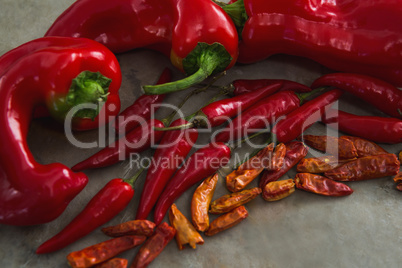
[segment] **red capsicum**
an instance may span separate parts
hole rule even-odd
[[[184,89],[203,80],[210,75],[232,67],[236,61],[238,53],[238,37],[235,26],[229,17],[218,5],[208,0],[169,0],[165,1],[153,0],[118,0],[114,1],[102,0],[79,0],[62,13],[47,32],[46,36],[63,36],[86,37],[97,41],[105,45],[114,52],[123,52],[142,47],[154,49],[161,52],[170,57],[172,64],[190,76],[182,80],[161,85],[144,87],[146,94],[162,94]]]
[[[30,151],[26,139],[33,110],[38,106],[45,105],[53,116],[62,121],[70,109],[82,103],[92,102],[97,105],[100,98],[106,98],[108,87],[117,90],[121,81],[121,75],[118,63],[113,53],[101,44],[88,39],[53,37],[35,40],[22,46],[21,52],[18,48],[10,53],[21,53],[22,56],[14,61],[3,74],[0,79],[0,125],[2,132],[0,143],[1,150],[0,155],[0,223],[15,225],[31,225],[49,222],[59,216],[70,202],[85,186],[88,180],[87,176],[82,173],[74,173],[67,167],[59,163],[44,165],[37,162]],[[96,110],[81,110],[76,114],[78,122],[82,118],[90,120],[94,117],[97,124]],[[11,57],[9,53],[4,57]]]
[[[223,7],[232,17],[240,31],[239,55],[238,62],[245,63],[251,63],[279,53],[306,57],[332,69],[345,72],[361,73],[381,78],[397,86],[402,86],[402,78],[400,74],[402,70],[402,56],[400,52],[400,44],[402,40],[401,19],[402,5],[400,1],[377,0],[357,1],[348,0],[324,1],[287,0],[279,1],[255,0],[240,0],[234,3]]]

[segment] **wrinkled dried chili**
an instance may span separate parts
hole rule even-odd
[[[215,200],[211,203],[211,206],[209,212],[213,214],[227,213],[235,208],[245,204],[249,202],[259,195],[262,191],[259,187],[255,187],[255,188],[250,189],[225,195]]]
[[[218,233],[228,229],[238,224],[243,220],[248,217],[248,212],[244,206],[240,206],[227,213],[222,215],[211,222],[210,226],[206,232],[205,233],[206,236],[212,236]]]
[[[146,220],[134,220],[130,221],[124,222],[123,223],[116,225],[102,228],[101,231],[106,235],[112,237],[116,237],[128,235],[143,235],[148,237],[148,236],[152,235],[154,231],[155,225],[153,222]]]
[[[295,182],[296,188],[303,190],[321,195],[330,196],[344,196],[349,195],[353,193],[353,191],[350,187],[345,184],[337,182],[319,175],[307,173],[298,173],[295,178]]]
[[[275,181],[270,182],[266,184],[262,191],[262,197],[267,201],[277,201],[282,199],[288,196],[294,192],[295,190],[295,184],[292,178],[287,180]]]

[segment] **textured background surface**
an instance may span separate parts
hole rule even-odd
[[[343,198],[330,198],[299,191],[279,202],[269,203],[259,198],[248,204],[249,217],[236,227],[213,237],[205,237],[205,245],[198,246],[196,250],[186,249],[180,252],[174,240],[149,267],[400,267],[400,247],[402,240],[402,218],[401,193],[397,191],[390,177],[363,182],[348,183],[356,191],[353,195]],[[128,176],[135,173],[126,161],[111,167],[86,172],[90,179],[89,185],[71,203],[63,214],[53,222],[39,226],[26,227],[0,226],[0,267],[68,267],[65,258],[68,253],[104,240],[105,236],[98,230],[60,251],[50,254],[37,256],[34,252],[39,245],[62,229],[85,205],[95,193],[112,178]],[[0,55],[23,43],[42,36],[57,16],[74,1],[70,0],[52,1],[0,0]],[[253,65],[237,66],[227,72],[227,76],[217,82],[224,86],[237,78],[285,78],[309,85],[315,78],[329,70],[309,60],[286,56],[276,56]],[[96,152],[98,148],[84,150],[73,146],[67,141],[62,128],[50,120],[42,119],[33,122],[28,139],[31,148],[37,160],[43,164],[58,161],[70,166]],[[124,108],[133,102],[141,93],[140,85],[154,83],[165,66],[171,67],[168,59],[156,52],[138,49],[118,56],[123,72],[123,82],[121,93]],[[145,176],[144,174],[136,185],[136,195],[128,207],[107,225],[115,224],[133,219]],[[377,114],[366,104],[347,95],[343,97],[340,105],[342,109],[361,114]],[[196,97],[183,108],[184,115],[195,111],[214,93],[210,92]],[[178,208],[188,217],[193,187],[177,201]],[[75,135],[80,141],[97,141],[98,131],[90,131]],[[176,105],[187,93],[183,92],[169,96],[166,101]],[[327,129],[317,123],[308,133],[325,134]],[[222,179],[214,196],[227,194]],[[402,144],[384,147],[389,151],[396,152],[402,149]],[[134,249],[122,255],[131,261],[138,249]],[[198,142],[207,142],[209,135],[203,133]],[[157,118],[162,118],[170,111],[160,110]],[[174,70],[174,80],[182,78],[182,74]],[[149,150],[141,156],[151,156],[153,151]],[[243,155],[248,149],[244,148],[238,152]],[[294,170],[286,176],[295,176]]]

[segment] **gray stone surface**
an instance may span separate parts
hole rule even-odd
[[[187,249],[179,251],[174,240],[149,267],[378,267],[400,267],[401,260],[402,224],[401,193],[395,190],[395,183],[389,177],[365,182],[348,183],[355,191],[352,196],[341,198],[328,198],[300,191],[281,201],[269,203],[259,198],[248,204],[249,217],[236,227],[213,237],[205,237],[205,244],[197,246],[197,250]],[[70,252],[107,239],[99,229],[65,248],[52,254],[35,255],[36,248],[63,228],[110,179],[117,177],[126,177],[135,173],[126,161],[110,167],[86,172],[90,179],[89,184],[71,203],[59,218],[47,224],[28,227],[0,226],[0,267],[68,267],[65,256]],[[52,1],[0,0],[0,55],[21,44],[43,35],[56,17],[74,1],[70,0]],[[329,70],[309,60],[287,56],[276,56],[255,64],[236,66],[216,83],[224,85],[237,78],[285,78],[309,85],[315,78]],[[74,146],[67,141],[62,128],[47,120],[35,120],[32,124],[28,138],[30,147],[39,162],[46,163],[58,161],[70,166],[98,151],[98,147],[84,150]],[[123,73],[123,84],[120,92],[124,109],[141,94],[141,85],[154,83],[165,66],[172,67],[168,59],[156,52],[140,49],[118,55]],[[144,173],[136,185],[135,197],[128,207],[107,225],[115,224],[132,219],[135,215],[145,175]],[[362,114],[374,114],[378,113],[364,103],[348,95],[339,103],[342,109]],[[198,96],[184,106],[183,111],[186,115],[197,110],[214,93],[208,92]],[[179,208],[189,218],[190,199],[195,186],[176,201]],[[95,130],[76,134],[77,139],[84,141],[96,141],[99,133]],[[187,91],[167,96],[166,103],[178,104]],[[327,130],[317,122],[307,133],[325,134]],[[215,198],[227,193],[222,179],[215,194]],[[139,249],[133,249],[121,255],[131,261]],[[402,149],[402,144],[383,146],[389,151],[396,152]],[[208,141],[209,134],[201,134],[199,143]],[[174,69],[174,80],[180,79],[184,76]],[[162,109],[158,114],[158,118],[162,118],[170,112]],[[148,149],[142,156],[151,157],[153,151]],[[245,154],[250,148],[243,148],[235,153]],[[296,173],[293,169],[285,177],[292,177]]]

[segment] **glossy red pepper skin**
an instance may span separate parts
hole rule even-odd
[[[206,106],[201,109],[202,115],[205,116],[208,121],[208,125],[211,127],[215,127],[227,122],[230,118],[234,117],[239,114],[239,112],[246,110],[253,105],[263,98],[267,97],[278,91],[281,87],[282,83],[278,82],[265,87],[258,90],[248,92],[248,93],[214,102]]]
[[[26,139],[33,110],[38,106],[45,105],[50,109],[57,109],[59,103],[64,101],[69,92],[72,81],[83,71],[99,72],[108,77],[114,78],[110,87],[120,87],[121,76],[118,63],[114,55],[102,45],[88,39],[82,39],[62,38],[58,37],[35,40],[24,46],[29,51],[31,44],[35,48],[35,42],[48,45],[41,49],[36,49],[15,61],[0,78],[0,125],[2,132],[0,143],[0,223],[14,225],[32,225],[45,223],[53,220],[61,214],[72,199],[84,188],[88,181],[87,175],[80,173],[74,173],[67,167],[59,163],[44,165],[37,163],[27,145]],[[59,44],[54,46],[50,45],[56,39]],[[64,46],[62,40],[66,41]],[[17,48],[15,53],[19,53]]]
[[[183,60],[189,56],[200,42],[210,45],[217,43],[221,44],[230,57],[229,62],[224,62],[218,57],[213,58],[224,64],[214,70],[218,72],[233,66],[236,61],[238,53],[238,37],[236,29],[233,23],[226,13],[216,4],[208,0],[196,0],[191,2],[183,0],[169,0],[165,1],[153,0],[118,0],[114,1],[102,0],[79,0],[70,6],[54,23],[47,32],[45,36],[63,36],[86,37],[97,41],[105,45],[114,52],[123,52],[138,48],[146,47],[160,51],[170,58],[173,65],[188,74],[193,74],[198,67],[195,62],[189,64],[189,68],[183,65]]]
[[[334,73],[325,75],[319,78],[312,83],[311,87],[314,88],[326,86],[333,86],[337,88],[348,92],[364,100],[380,110],[381,111],[393,117],[402,118],[402,91],[394,86],[386,82],[376,78],[360,74],[346,73]]]
[[[397,86],[402,86],[402,79],[400,73],[402,69],[402,60],[399,47],[402,39],[402,34],[400,29],[402,6],[400,1],[377,0],[361,1],[346,0],[336,1],[315,1],[293,0],[279,1],[253,0],[244,0],[244,7],[247,18],[246,22],[242,24],[241,42],[239,44],[239,63],[250,63],[281,53],[309,58],[334,70],[345,72],[361,73],[381,78]]]
[[[128,158],[130,154],[139,153],[147,149],[162,138],[163,132],[154,130],[155,127],[162,128],[163,124],[160,120],[152,119],[131,131],[124,136],[96,153],[88,158],[78,163],[72,167],[72,170],[77,171],[88,169],[99,168],[109,166],[115,164]]]
[[[35,253],[42,254],[53,252],[61,249],[83,237],[102,225],[106,223],[112,219],[128,205],[134,194],[134,189],[130,184],[119,178],[116,178],[107,183],[89,202],[83,210],[66,226],[57,234],[39,246]]]
[[[308,151],[307,147],[301,142],[297,141],[293,141],[286,144],[286,154],[284,159],[284,163],[279,170],[272,171],[266,170],[264,171],[259,183],[259,186],[262,190],[269,182],[276,181],[284,175],[302,159],[307,155]]]
[[[195,129],[187,129],[183,130],[174,130],[165,132],[156,150],[152,161],[147,173],[136,215],[136,219],[146,219],[151,211],[169,180],[183,162],[195,143],[198,137],[198,131]],[[183,119],[177,119],[170,126],[182,125],[188,122]]]
[[[231,151],[229,147],[222,143],[212,143],[198,150],[188,158],[184,164],[174,175],[169,181],[159,198],[155,206],[154,213],[154,220],[155,224],[159,224],[163,219],[166,213],[175,200],[178,198],[190,187],[216,172],[219,168],[227,163],[230,159]]]
[[[109,87],[107,98],[100,114],[94,120],[91,118],[73,118],[72,123],[72,129],[77,130],[85,130],[96,129],[102,124],[107,123],[110,119],[115,117],[120,112],[120,105],[119,90],[121,83],[121,73],[118,61],[112,53],[105,48],[97,44],[90,40],[80,38],[81,44],[74,38],[46,37],[33,40],[11,50],[0,57],[0,77],[6,73],[11,68],[20,60],[40,52],[43,52],[49,48],[58,48],[77,47],[75,53],[79,53],[78,49],[80,45],[89,47],[93,46],[94,51],[97,50],[101,53],[98,56],[100,61],[101,54],[104,58],[104,64],[109,65],[108,68],[102,68],[104,69],[102,73],[107,77],[112,79],[112,82]],[[54,109],[53,105],[50,101],[57,101],[54,99],[49,99],[46,103],[36,104],[34,117],[48,116],[53,113],[48,111]],[[96,66],[92,66],[90,69],[96,70]],[[70,86],[66,83],[67,88]],[[60,118],[57,118],[60,122]],[[71,77],[72,79],[76,77]]]
[[[234,89],[233,93],[235,96],[250,92],[259,89],[269,86],[273,84],[280,83],[282,84],[280,91],[289,90],[300,93],[305,92],[310,92],[311,88],[307,86],[294,81],[283,79],[239,79],[232,82]]]
[[[267,124],[272,124],[280,117],[291,112],[300,106],[300,99],[293,91],[283,91],[272,95],[256,103],[251,107],[237,117],[232,120],[228,126],[223,129],[220,133],[215,136],[215,141],[220,142],[226,142],[230,140],[237,140],[250,133],[248,131],[257,132],[268,127]]]
[[[390,118],[375,116],[364,116],[356,115],[338,110],[332,109],[327,112],[325,116],[321,121],[331,126],[333,124],[338,130],[351,135],[367,139],[371,141],[381,143],[396,144],[402,142],[402,120],[395,118]]]
[[[294,179],[296,188],[303,190],[321,195],[328,196],[332,196],[336,197],[345,196],[352,194],[353,190],[348,186],[346,184],[340,183],[319,175],[306,173],[298,173]]]
[[[149,120],[151,117],[151,112],[154,111],[155,112],[163,101],[165,97],[164,93],[159,95],[143,95],[134,101],[134,103],[121,112],[114,123],[114,127],[117,134],[124,134],[132,130],[140,124],[142,120]],[[163,84],[171,81],[171,72],[169,68],[165,68],[158,80],[156,84]]]
[[[321,119],[325,109],[332,105],[334,102],[338,100],[342,93],[342,91],[338,90],[332,90],[319,96],[314,99],[307,102],[287,115],[284,119],[281,120],[273,127],[272,132],[273,135],[278,142],[286,143],[291,141],[296,138],[300,135],[308,128],[316,122]]]

